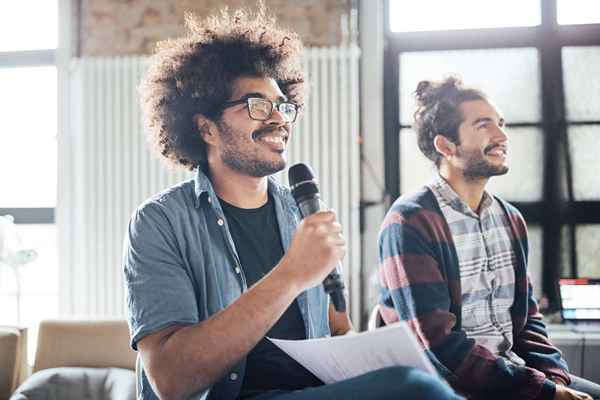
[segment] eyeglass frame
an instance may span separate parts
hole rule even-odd
[[[294,116],[294,119],[290,121],[286,121],[286,123],[294,123],[298,117],[299,111],[300,106],[293,102],[287,101],[275,102],[265,98],[261,97],[246,97],[238,100],[228,101],[223,103],[220,108],[223,110],[230,107],[241,104],[246,103],[248,115],[251,119],[259,121],[265,121],[271,118],[275,109],[283,115],[285,115],[280,111],[279,107],[284,104],[294,105],[296,112]],[[250,100],[260,100],[271,104],[271,110],[269,114],[266,118],[262,119],[255,118],[251,115],[250,108]]]

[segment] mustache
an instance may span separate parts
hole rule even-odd
[[[287,139],[289,135],[289,134],[288,130],[284,127],[280,127],[277,126],[273,127],[268,127],[262,128],[257,130],[252,133],[252,138],[255,140],[260,137],[267,134],[273,133],[277,133],[281,132],[283,136]]]

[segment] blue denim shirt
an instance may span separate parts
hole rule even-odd
[[[243,271],[219,201],[207,176],[199,169],[195,177],[170,188],[144,202],[135,212],[130,221],[124,244],[123,266],[127,292],[128,314],[132,347],[137,350],[137,343],[141,338],[175,324],[197,324],[225,308],[236,300],[247,287]],[[300,294],[297,299],[308,338],[324,337],[330,335],[328,316],[328,299],[321,284]],[[283,246],[286,251],[301,216],[289,190],[269,178],[268,189],[273,198]],[[208,390],[192,397],[196,399],[236,399],[243,381],[246,362],[245,358],[225,375],[223,379]],[[157,399],[144,373],[142,377],[141,399]]]

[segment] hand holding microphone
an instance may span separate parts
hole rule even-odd
[[[307,165],[299,163],[289,168],[289,180],[293,195],[304,219],[300,225],[292,243],[290,250],[294,250],[295,244],[304,253],[306,268],[314,269],[321,274],[314,276],[322,279],[325,291],[329,294],[337,312],[346,312],[346,302],[344,294],[344,285],[339,269],[339,263],[345,254],[345,241],[341,234],[342,228],[335,218],[335,214],[331,211],[320,212],[320,199],[319,190],[311,170]]]

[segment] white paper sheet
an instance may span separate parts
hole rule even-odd
[[[381,368],[395,366],[412,366],[437,375],[437,372],[429,360],[412,332],[405,322],[400,322],[371,331],[333,337],[305,340],[285,340],[269,338],[273,343],[324,382],[328,384],[358,376]]]

